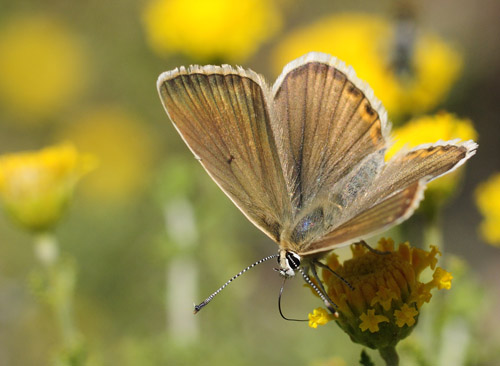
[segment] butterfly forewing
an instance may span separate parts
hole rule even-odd
[[[283,142],[279,151],[283,157],[281,161],[292,161],[291,167],[287,172],[289,181],[295,183],[292,190],[295,206],[300,209],[317,199],[325,200],[332,191],[332,186],[348,173],[367,155],[385,147],[388,127],[383,110],[377,101],[375,107],[361,89],[361,83],[344,64],[329,56],[323,54],[313,53],[294,61],[285,67],[284,71],[273,87],[275,112],[281,128]]]
[[[266,99],[267,88],[261,78],[255,74],[226,66],[222,67],[208,66],[189,70],[182,69],[162,74],[158,82],[160,96],[170,118],[187,144],[210,175],[249,219],[273,239],[278,242],[280,233],[280,224],[289,216],[290,204],[271,126],[270,115]]]

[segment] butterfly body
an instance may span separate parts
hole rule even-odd
[[[390,144],[390,127],[385,110],[367,84],[357,78],[353,70],[332,56],[314,52],[305,55],[287,65],[272,87],[253,71],[227,66],[195,66],[168,71],[159,76],[158,85],[161,100],[172,122],[188,146],[212,178],[249,220],[278,244],[280,273],[288,278],[301,263],[331,250],[374,235],[407,219],[418,206],[428,182],[457,168],[475,153],[477,146],[473,141],[450,141],[420,146],[410,151],[402,151],[389,161],[385,161],[385,152]]]

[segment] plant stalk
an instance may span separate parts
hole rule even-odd
[[[399,357],[395,349],[395,347],[388,347],[380,349],[379,348],[379,353],[386,363],[386,366],[398,366],[399,364]]]

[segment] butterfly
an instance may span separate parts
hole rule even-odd
[[[311,52],[289,63],[271,87],[261,75],[249,70],[228,65],[183,67],[161,74],[157,83],[160,98],[169,117],[189,148],[211,177],[247,218],[278,245],[278,254],[264,259],[277,257],[280,271],[285,278],[294,276],[296,270],[311,263],[329,251],[372,236],[402,222],[411,216],[421,201],[427,183],[457,168],[476,153],[476,142],[441,141],[401,151],[387,162],[384,155],[391,142],[391,126],[385,110],[368,85],[357,77],[353,69],[334,57],[323,53]]]

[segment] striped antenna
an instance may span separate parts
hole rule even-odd
[[[336,307],[339,307],[334,303],[320,290],[303,270],[303,269],[299,267],[298,269],[302,275],[307,284],[311,286],[316,292],[318,295],[323,301],[325,305],[335,317],[339,316],[337,311],[336,311],[332,305]]]
[[[270,259],[276,258],[280,255],[279,254],[276,254],[269,256],[262,259],[252,264],[241,271],[230,279],[216,291],[213,293],[201,303],[199,305],[195,305],[194,308],[194,314],[198,313],[201,309],[207,305],[212,299],[234,280],[243,274],[247,271],[260,264]]]

